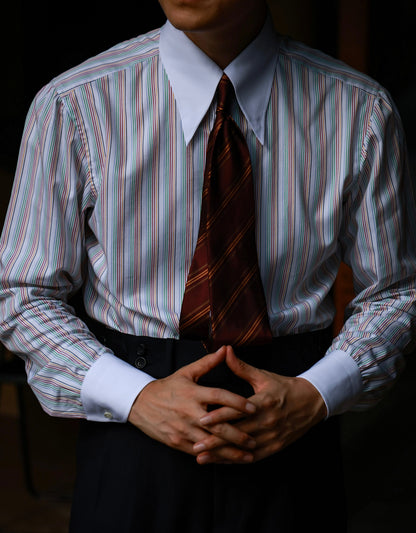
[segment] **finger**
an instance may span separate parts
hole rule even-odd
[[[221,407],[206,414],[199,420],[202,425],[208,425],[221,423],[239,420],[244,417],[249,413],[244,412],[228,407]],[[253,414],[255,412],[251,406]],[[253,406],[252,402],[248,402]]]
[[[257,441],[258,435],[265,431],[259,424],[258,419],[256,414],[247,417],[240,415],[241,420],[236,420],[235,423],[229,424],[234,428],[239,430],[243,434],[250,435],[253,439]],[[206,424],[202,424],[204,429],[211,433],[214,433],[213,428],[221,425],[224,423],[214,424]],[[218,434],[218,429],[214,431]],[[205,420],[205,416],[201,418]]]
[[[177,372],[186,376],[196,382],[204,375],[214,368],[219,364],[225,360],[226,352],[226,348],[223,346],[215,352],[209,354],[199,359],[198,360],[183,367],[179,370]]]
[[[218,405],[233,409],[232,412],[237,411],[237,415],[235,418],[241,417],[241,413],[248,414],[253,414],[256,410],[256,406],[244,397],[226,390],[219,388],[200,386],[198,393],[199,402],[208,405]],[[202,418],[203,418],[208,415],[203,415]]]
[[[226,364],[233,372],[235,374],[249,383],[254,387],[258,380],[262,376],[260,370],[237,358],[231,346],[226,346]]]
[[[239,448],[250,450],[256,448],[257,444],[255,439],[253,439],[251,435],[229,424],[218,424],[209,428],[212,435],[200,440],[194,444],[194,451],[200,453],[200,452],[214,450],[225,443],[229,444],[233,444]]]
[[[197,455],[197,463],[202,464],[216,463],[225,464],[232,464],[230,463],[241,464],[250,463],[259,461],[281,451],[295,440],[281,439],[264,435],[263,438],[258,438],[256,448],[251,450],[246,450],[241,448],[237,448],[226,444],[217,446],[211,450],[203,451]],[[219,438],[218,443],[222,442]]]
[[[197,456],[197,462],[202,465],[207,464],[213,463],[220,464],[244,464],[253,463],[255,455],[253,452],[246,451],[235,447],[229,446],[223,446],[223,447],[216,449],[215,452],[203,452]]]

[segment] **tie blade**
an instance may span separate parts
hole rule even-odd
[[[202,202],[200,231],[194,256],[186,285],[180,320],[180,334],[182,338],[198,338],[208,341],[212,348],[227,344],[237,345],[264,344],[272,339],[263,287],[259,271],[255,238],[255,216],[252,171],[249,151],[243,135],[230,116],[227,107],[233,92],[231,82],[224,78],[219,85],[217,117],[209,139]]]

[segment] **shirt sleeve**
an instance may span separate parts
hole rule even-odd
[[[360,371],[362,383],[361,394],[354,388],[356,398],[350,397],[349,403],[344,397],[339,400],[327,390],[333,401],[328,398],[332,412],[341,412],[349,408],[359,410],[372,406],[380,400],[399,375],[404,365],[406,354],[414,349],[414,334],[416,323],[416,234],[413,223],[416,219],[414,183],[411,178],[406,156],[406,150],[400,118],[388,95],[381,92],[375,100],[360,157],[360,173],[349,185],[345,197],[341,245],[343,260],[353,269],[355,297],[347,309],[347,319],[342,330],[335,339],[327,354],[343,353],[351,357]],[[344,371],[346,389],[350,380],[350,374]]]
[[[120,361],[93,336],[68,303],[68,298],[82,287],[87,260],[85,229],[87,225],[88,212],[94,205],[96,194],[90,174],[86,144],[69,109],[51,84],[40,91],[32,105],[26,121],[11,198],[0,243],[0,338],[7,348],[25,359],[29,383],[45,411],[55,416],[125,421],[134,398],[151,378],[144,373]],[[81,396],[84,380],[91,369],[91,376]],[[125,380],[124,386],[120,386],[122,376]]]
[[[361,376],[359,368],[355,361],[347,354],[339,350],[336,350],[329,353],[309,369],[298,376],[310,382],[318,391],[322,397],[326,405],[327,411],[327,417],[339,414],[353,408],[361,394],[363,389]]]

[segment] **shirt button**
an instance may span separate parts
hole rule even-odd
[[[146,366],[147,362],[146,358],[144,356],[141,356],[137,357],[134,364],[136,368],[141,370],[142,369]]]
[[[106,410],[104,413],[104,417],[109,420],[112,420],[113,419],[113,415],[110,411]]]

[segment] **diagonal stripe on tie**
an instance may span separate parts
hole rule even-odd
[[[244,137],[229,114],[229,104],[233,94],[233,86],[225,74],[219,82],[216,120],[209,138],[202,199],[201,219],[197,243],[185,288],[180,320],[180,337],[204,340],[212,350],[224,344],[239,345],[267,343],[272,339],[268,318],[263,286],[260,277],[255,240],[255,216],[252,171],[249,153]]]

